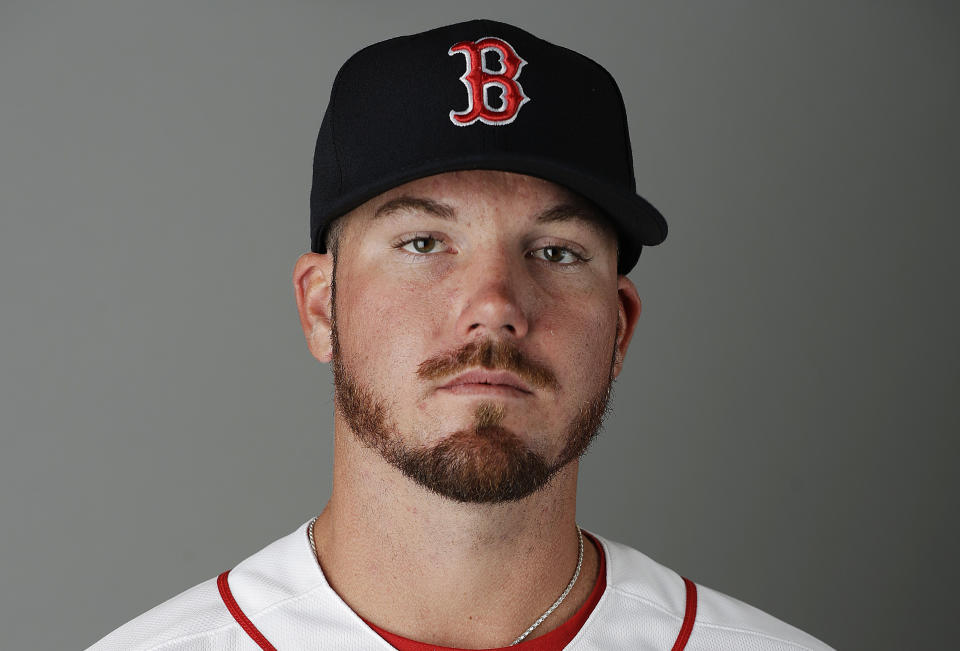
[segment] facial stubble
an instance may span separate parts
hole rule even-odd
[[[565,446],[552,464],[542,455],[532,450],[518,434],[502,425],[507,410],[500,402],[484,401],[477,404],[470,427],[449,434],[433,445],[410,445],[390,415],[391,407],[388,400],[379,396],[350,369],[342,352],[336,316],[336,282],[331,282],[331,344],[336,405],[359,441],[418,484],[442,496],[463,503],[497,503],[519,500],[543,488],[560,469],[583,455],[599,432],[608,409],[614,376],[614,366],[619,327],[614,340],[607,379],[594,396],[585,402],[565,428]],[[423,379],[450,376],[466,368],[478,367],[511,370],[534,386],[556,389],[559,385],[553,372],[543,365],[530,359],[510,341],[488,339],[469,343],[455,351],[434,356],[420,364],[417,374]],[[333,276],[337,273],[335,256]]]

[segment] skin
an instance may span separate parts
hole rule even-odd
[[[428,449],[451,440],[495,478],[500,456],[483,435],[492,424],[508,432],[513,442],[558,468],[538,490],[505,501],[453,499],[412,480],[353,430],[339,397],[335,418],[333,491],[315,529],[318,559],[331,586],[358,615],[397,634],[428,643],[464,648],[486,648],[507,645],[551,605],[568,583],[577,563],[575,522],[578,458],[567,461],[571,426],[619,374],[642,306],[629,278],[617,274],[616,240],[611,230],[573,194],[552,182],[512,173],[476,170],[441,174],[407,183],[372,199],[344,217],[336,269],[336,309],[333,305],[333,255],[306,253],[296,262],[293,279],[301,321],[310,352],[323,363],[334,359],[333,319],[335,315],[340,371],[357,380],[382,409],[391,439],[409,449]],[[423,363],[486,341],[508,346],[546,372],[542,382],[518,372],[528,391],[471,383],[452,389],[442,363],[438,373],[422,373]],[[530,637],[542,636],[563,622],[585,602],[596,578],[599,557],[592,545],[586,543],[582,576],[566,600]],[[562,214],[573,218],[543,221],[542,216]]]

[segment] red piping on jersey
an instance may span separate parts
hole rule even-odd
[[[243,612],[233,596],[228,583],[229,570],[218,576],[217,583],[220,595],[229,612],[253,641],[265,651],[277,651],[277,649],[268,641]]]
[[[234,598],[228,584],[229,570],[218,576],[217,584],[220,595],[229,612],[254,642],[264,651],[278,651],[275,647],[268,641],[243,612]],[[697,608],[697,593],[696,584],[683,576],[686,592],[686,601],[684,618],[680,631],[671,651],[684,651],[693,629]]]
[[[697,593],[696,584],[685,577],[682,577],[686,588],[686,602],[684,619],[676,641],[671,651],[684,651],[692,631],[696,617],[697,605]]]

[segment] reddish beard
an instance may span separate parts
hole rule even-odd
[[[335,402],[357,439],[418,484],[442,496],[464,503],[496,503],[522,499],[542,488],[564,466],[583,455],[600,430],[608,405],[612,387],[616,336],[607,380],[597,393],[582,405],[577,415],[566,427],[565,445],[556,461],[550,464],[544,456],[531,450],[520,436],[502,425],[505,409],[493,402],[481,402],[476,409],[472,426],[448,435],[434,445],[410,446],[389,415],[388,401],[378,396],[349,369],[342,352],[336,318],[335,284],[330,298],[334,306],[331,317],[332,361],[335,390]],[[530,359],[510,341],[488,339],[469,343],[455,351],[434,356],[419,365],[418,374],[422,379],[435,379],[453,375],[467,368],[478,367],[513,371],[535,387],[559,387],[554,373],[547,367]]]

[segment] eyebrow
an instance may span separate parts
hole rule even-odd
[[[537,215],[536,221],[542,223],[552,223],[575,220],[590,222],[596,222],[596,217],[595,212],[586,207],[570,203],[565,203],[548,208]]]
[[[565,203],[551,207],[539,213],[535,220],[539,223],[553,223],[573,221],[579,222],[600,232],[615,232],[608,219],[600,211],[589,204],[581,203]]]
[[[425,198],[409,196],[401,196],[388,201],[378,207],[374,214],[372,219],[378,219],[397,212],[406,211],[423,212],[439,218],[450,220],[455,219],[455,212],[452,206]]]

